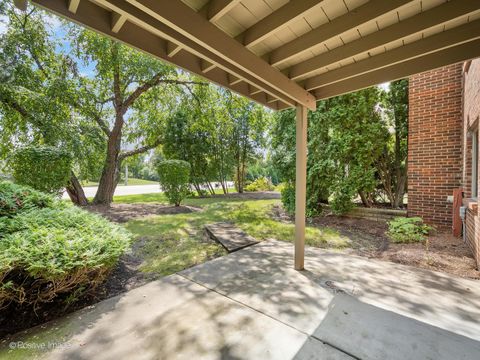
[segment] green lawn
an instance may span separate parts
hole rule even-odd
[[[222,247],[204,238],[204,224],[222,221],[228,221],[234,223],[250,235],[260,240],[271,238],[279,240],[293,242],[294,238],[294,224],[277,221],[271,218],[269,214],[272,208],[280,200],[251,200],[220,198],[192,198],[185,201],[187,205],[202,207],[202,211],[184,214],[153,216],[130,221],[125,225],[137,238],[143,240],[145,244],[141,251],[141,257],[145,260],[141,266],[142,271],[151,272],[161,275],[168,275],[225,253]],[[317,247],[344,248],[349,245],[349,238],[340,235],[335,229],[308,226],[306,230],[306,244]],[[163,193],[142,195],[115,197],[114,202],[123,202],[164,203]]]
[[[148,194],[126,195],[114,196],[113,200],[117,203],[124,203],[128,204],[139,203],[152,203],[167,204],[167,199],[163,193],[152,193]],[[240,199],[233,199],[217,197],[210,197],[195,197],[187,198],[183,203],[184,205],[193,206],[202,206],[211,203],[221,202],[228,201],[243,201]],[[222,189],[215,189],[215,193],[222,196],[223,192]],[[236,191],[233,189],[229,189],[230,194]]]
[[[134,178],[129,178],[128,183],[129,186],[134,185],[158,185],[158,182],[154,181],[147,180]],[[93,187],[98,186],[98,182],[90,181],[86,182],[82,182],[82,186],[85,187]],[[124,186],[124,180],[123,180],[119,182],[118,186]]]

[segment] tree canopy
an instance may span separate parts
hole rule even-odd
[[[379,193],[390,194],[389,198],[393,199],[394,193],[399,202],[391,201],[396,208],[402,204],[406,180],[401,176],[405,175],[408,102],[407,80],[392,83],[390,91],[386,92],[378,87],[374,87],[318,102],[316,111],[309,113],[308,120],[307,198],[307,210],[311,214],[321,211],[321,204],[330,204],[335,212],[341,213],[349,210],[353,205],[355,198],[359,197],[365,206],[370,206],[378,200]],[[277,112],[271,133],[272,141],[272,160],[279,173],[281,180],[287,182],[284,198],[286,207],[292,211],[294,202],[293,190],[295,179],[295,114],[293,110]],[[385,181],[386,176],[390,176],[390,184]]]

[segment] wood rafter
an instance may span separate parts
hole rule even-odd
[[[107,6],[118,12],[124,12],[134,19],[134,21],[155,31],[160,31],[159,35],[166,38],[173,37],[191,52],[223,68],[234,75],[239,77],[250,83],[258,85],[271,95],[287,102],[299,103],[311,109],[316,107],[315,98],[301,87],[247,49],[179,0],[172,0],[161,3],[155,0],[131,0],[127,3],[119,0],[96,0],[101,4]],[[143,13],[140,13],[130,7],[131,4]]]
[[[167,53],[168,57],[174,57],[182,48],[182,46],[169,41],[167,41]]]
[[[111,31],[115,33],[118,33],[125,23],[127,19],[128,18],[124,15],[121,15],[114,12],[113,12],[111,16]]]
[[[219,20],[223,16],[226,14],[237,5],[239,4],[241,0],[211,0],[199,11],[205,14],[206,18],[211,22],[215,22]]]
[[[397,48],[361,61],[333,70],[306,80],[304,86],[307,90],[311,90],[372,71],[376,70],[398,63],[433,52],[437,51],[466,42],[480,38],[480,20],[478,20],[454,28]]]
[[[394,10],[412,0],[372,0],[367,3],[335,19],[330,22],[320,26],[313,30],[305,34],[274,50],[264,57],[273,65],[278,65],[283,62],[289,60],[293,57],[304,53],[317,46],[327,40],[344,32],[359,26],[388,12]]]
[[[206,72],[210,71],[215,68],[215,65],[205,60],[201,59],[201,69],[202,73],[208,73]]]
[[[80,3],[80,0],[68,0],[68,9],[70,12],[75,14],[76,13]]]
[[[273,34],[285,28],[290,24],[305,15],[309,11],[314,9],[325,0],[291,0],[283,6],[255,24],[238,36],[236,39],[248,47],[252,47]]]
[[[352,57],[356,55],[368,52],[370,50],[388,43],[425,30],[444,22],[446,22],[468,14],[479,9],[479,5],[476,1],[466,0],[453,0],[427,11],[411,17],[388,27],[347,44],[326,52],[310,59],[302,62],[291,67],[288,71],[290,78],[295,79],[306,76],[312,72]]]
[[[318,99],[323,99],[362,89],[378,84],[398,79],[405,78],[418,73],[474,58],[480,56],[480,40],[474,40],[469,42],[419,57],[364,74],[322,87],[316,90],[315,94]]]
[[[247,29],[238,38],[232,38],[225,29],[252,23],[255,17],[255,6],[246,2],[240,7],[241,0],[210,0],[198,12],[181,0],[158,1],[151,0],[29,0],[65,17],[205,78],[275,110],[291,107],[315,109],[317,98],[326,98],[457,62],[480,56],[480,20],[473,20],[480,12],[480,2],[471,0],[450,0],[425,10],[412,0],[371,0],[343,15],[339,16],[261,57],[248,49],[277,33],[281,42],[286,26],[293,25],[303,17],[319,22],[324,16],[319,13],[323,4],[322,0],[291,0]],[[308,54],[329,40],[341,37],[345,33],[354,31],[362,25],[373,31],[359,38],[310,58]],[[347,5],[345,1],[331,2],[331,12],[339,11]],[[230,11],[233,17],[226,16],[218,27],[214,24]],[[287,61],[291,65],[279,71],[276,67]],[[382,23],[391,24],[381,29]]]

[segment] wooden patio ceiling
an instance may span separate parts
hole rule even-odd
[[[315,108],[317,99],[330,97],[449,64],[480,56],[480,0],[470,0],[245,0],[31,0],[37,4],[60,15],[176,65],[275,110],[301,105],[311,109]]]

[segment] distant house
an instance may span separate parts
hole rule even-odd
[[[463,205],[466,211],[463,230],[465,238],[472,250],[478,266],[480,266],[480,222],[478,212],[479,202],[479,144],[480,90],[480,58],[462,63],[454,64],[410,77],[409,104],[409,140],[408,170],[409,174],[408,187],[408,216],[421,216],[426,222],[443,229],[452,228],[453,210],[452,197],[454,189],[463,188]]]

